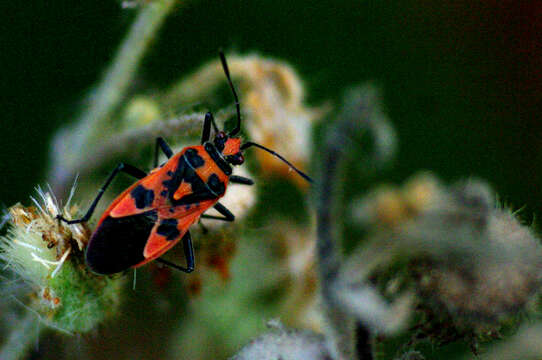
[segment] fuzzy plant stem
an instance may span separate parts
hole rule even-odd
[[[105,73],[101,82],[91,94],[86,109],[75,122],[77,130],[71,132],[69,141],[66,140],[65,133],[61,132],[55,137],[51,172],[48,177],[54,185],[54,190],[59,191],[69,181],[68,177],[73,176],[72,168],[79,157],[73,154],[81,154],[83,150],[87,150],[89,144],[102,134],[111,116],[122,100],[143,56],[166,17],[174,7],[176,0],[155,0],[146,2],[138,14],[109,69]]]
[[[82,114],[78,122],[82,124],[88,132],[88,139],[99,135],[103,127],[100,123],[108,120],[108,118],[118,105],[122,99],[146,50],[156,35],[158,30],[175,3],[175,0],[160,0],[156,1],[150,1],[143,7],[122,44],[111,66],[106,73],[101,83],[98,87],[87,111]]]
[[[343,163],[346,159],[346,152],[344,140],[359,132],[363,126],[370,122],[368,118],[373,114],[370,98],[361,98],[358,104],[358,111],[354,114],[343,114],[337,123],[328,131],[321,159],[320,177],[316,189],[318,195],[317,206],[317,252],[322,298],[325,305],[328,324],[333,333],[331,351],[336,359],[353,359],[357,358],[365,360],[372,359],[371,338],[369,329],[354,319],[352,315],[343,310],[343,306],[337,301],[335,287],[343,259],[341,250],[342,238],[340,223],[337,212],[342,192],[340,186],[343,182],[342,175]]]
[[[0,359],[5,360],[13,360],[24,359],[31,346],[36,344],[42,327],[36,328],[38,323],[36,315],[30,311],[27,311],[23,318],[22,317],[18,323],[12,325],[13,330],[2,346],[0,352]]]
[[[341,161],[343,157],[343,148],[341,147],[340,134],[348,134],[337,128],[332,128],[328,135],[326,145],[323,152],[321,174],[316,192],[319,196],[317,204],[317,253],[319,264],[318,268],[320,279],[322,299],[325,305],[329,331],[333,332],[331,350],[334,358],[344,360],[353,358],[355,345],[353,334],[355,324],[349,319],[349,315],[342,310],[335,297],[334,286],[337,280],[342,258],[339,239],[340,230],[336,226],[337,221],[336,216],[337,197],[340,192],[338,187],[341,182],[339,178]],[[341,123],[341,128],[345,125]]]
[[[157,137],[166,134],[173,134],[178,133],[185,134],[189,134],[200,128],[205,114],[199,113],[192,113],[161,121],[157,121],[141,127],[127,130],[114,137],[104,140],[100,145],[93,149],[92,156],[88,156],[85,161],[75,165],[73,172],[83,176],[102,165],[105,159],[109,159],[114,158],[138,148],[154,145]],[[220,114],[215,118],[219,119],[222,117]]]

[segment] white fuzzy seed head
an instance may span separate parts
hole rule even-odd
[[[0,258],[6,263],[5,267],[12,270],[28,282],[44,287],[48,276],[55,276],[71,251],[72,239],[80,251],[87,243],[90,232],[84,224],[79,224],[67,226],[56,219],[57,214],[61,214],[70,220],[74,214],[76,207],[69,208],[65,207],[61,209],[56,199],[51,193],[43,191],[37,187],[38,199],[31,198],[36,206],[25,207],[20,204],[16,204],[9,209],[10,225],[6,235],[0,239]]]
[[[56,218],[60,213],[66,220],[76,217],[77,207],[69,205],[71,197],[63,208],[53,195],[38,188],[38,199],[31,198],[35,205],[26,207],[18,203],[9,209],[9,227],[6,235],[0,238],[0,259],[5,263],[4,268],[13,271],[14,280],[21,279],[27,284],[24,288],[27,292],[20,301],[37,315],[41,322],[54,329],[69,333],[81,333],[91,331],[108,316],[115,312],[120,302],[120,292],[121,280],[92,274],[85,266],[83,258],[83,251],[91,233],[85,224],[67,225]]]
[[[309,331],[299,331],[286,329],[281,325],[276,323],[269,326],[274,328],[272,332],[263,335],[252,341],[241,350],[232,360],[251,360],[255,359],[264,360],[274,360],[278,359],[289,360],[303,360],[307,359],[322,360],[331,358],[326,346],[324,337]]]

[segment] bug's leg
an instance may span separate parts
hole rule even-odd
[[[159,149],[160,148],[165,155],[169,158],[173,155],[173,152],[170,147],[165,140],[161,137],[157,137],[156,139],[154,168],[158,167]]]
[[[173,263],[161,258],[157,258],[156,260],[161,263],[169,266],[176,269],[187,273],[191,273],[194,269],[195,265],[194,252],[190,233],[187,231],[182,239],[183,243],[184,251],[187,264],[187,267],[185,268]]]
[[[214,118],[211,112],[207,112],[205,116],[203,130],[202,132],[201,145],[210,139],[210,136],[211,124],[216,134],[219,131],[217,126],[214,120]]]
[[[198,223],[198,224],[201,228],[201,230],[203,234],[207,234],[209,231],[207,227],[201,222],[201,218]]]
[[[85,222],[89,220],[93,213],[98,203],[106,189],[107,189],[114,178],[120,171],[124,172],[138,179],[144,178],[147,174],[143,171],[131,165],[123,163],[119,163],[116,168],[112,171],[110,175],[104,184],[100,189],[95,199],[94,199],[87,212],[82,218],[74,220],[68,220],[61,216],[62,215],[57,215],[57,219],[63,221],[68,224],[75,224]]]
[[[220,220],[224,221],[231,222],[235,220],[235,216],[226,207],[219,203],[215,203],[214,207],[218,212],[224,216],[224,217],[210,215],[206,215],[206,214],[201,215],[201,218],[205,218],[209,219]]]
[[[255,182],[251,179],[244,177],[235,175],[231,175],[228,180],[232,183],[247,185],[253,185],[254,183]]]

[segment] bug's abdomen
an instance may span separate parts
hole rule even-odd
[[[157,215],[156,210],[152,210],[140,214],[116,218],[109,216],[105,217],[99,224],[96,230],[92,235],[87,248],[86,255],[86,260],[87,264],[92,271],[99,274],[111,274],[121,272],[145,260],[143,253],[146,244],[150,234],[157,220]]]

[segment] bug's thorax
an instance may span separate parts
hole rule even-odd
[[[196,173],[201,180],[207,184],[211,176],[217,176],[220,181],[227,183],[232,171],[232,167],[226,160],[223,154],[210,142],[206,142],[205,144],[197,146],[190,147],[183,150],[184,157],[189,165]]]
[[[209,207],[215,204],[207,200],[217,200],[224,195],[232,168],[210,142],[203,145],[186,147],[179,153],[175,155],[160,169],[154,185],[159,188],[158,197],[153,205],[158,208],[180,206],[193,208],[196,204]]]

